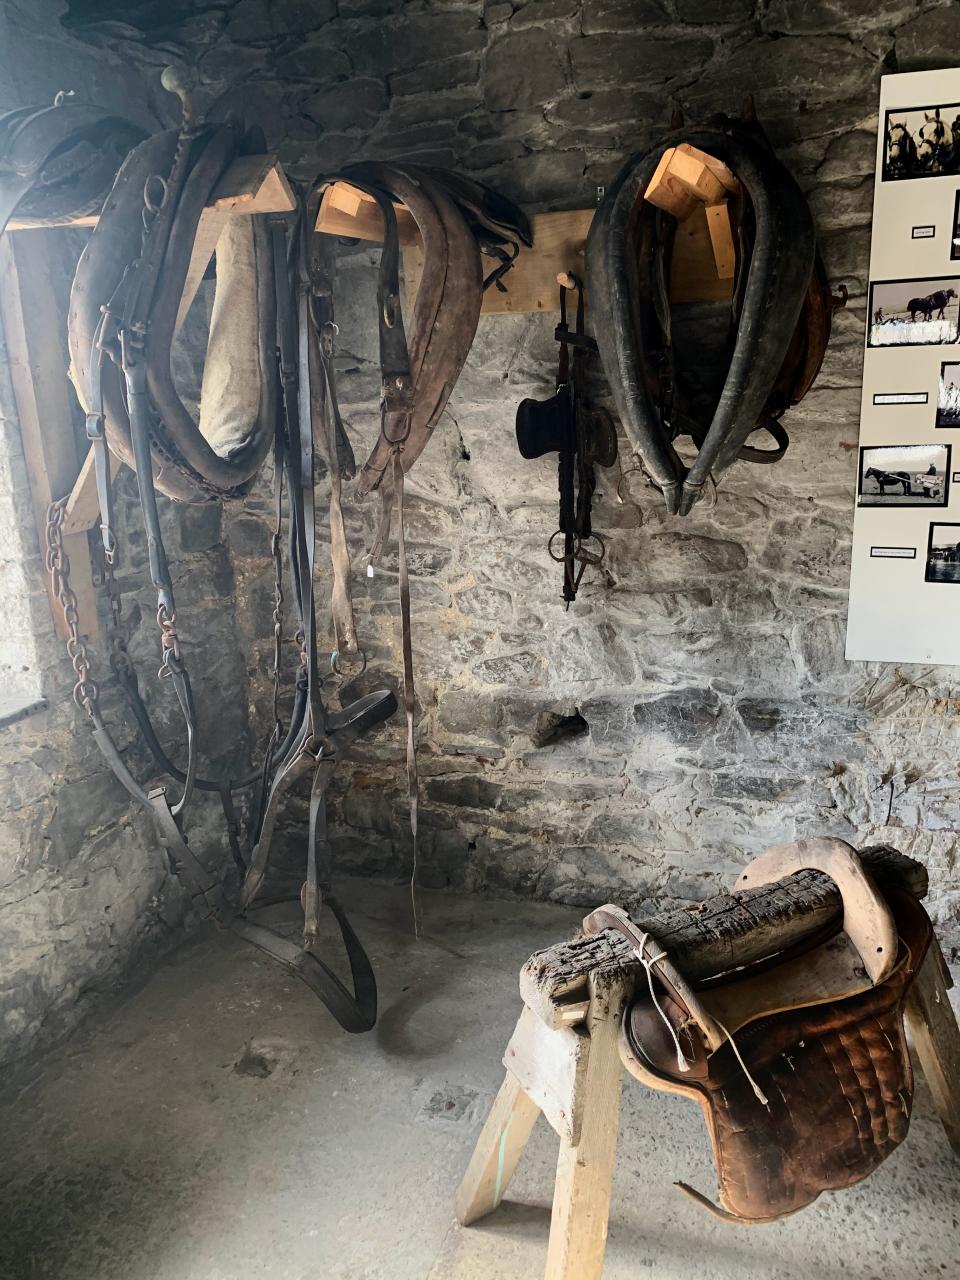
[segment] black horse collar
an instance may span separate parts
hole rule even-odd
[[[813,223],[805,198],[792,177],[771,151],[758,125],[723,120],[701,129],[677,129],[629,160],[608,189],[590,228],[586,253],[587,274],[599,350],[624,429],[650,478],[663,494],[668,511],[685,515],[695,506],[711,476],[714,480],[740,456],[755,461],[776,461],[788,444],[777,418],[805,392],[819,367],[829,330],[829,293],[817,257]],[[738,223],[737,269],[733,292],[728,357],[723,384],[706,407],[691,397],[676,362],[669,294],[670,253],[677,222],[643,198],[664,151],[684,141],[725,163],[740,183],[732,211]],[[757,426],[765,426],[778,442],[775,450],[752,449],[744,443]],[[699,446],[695,459],[687,467],[673,443],[686,434]],[[787,356],[795,365],[783,386]],[[799,320],[810,332],[797,334]]]

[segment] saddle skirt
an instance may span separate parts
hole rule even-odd
[[[676,1185],[718,1216],[739,1223],[766,1223],[806,1207],[824,1191],[848,1187],[867,1177],[906,1137],[911,1114],[914,1080],[904,1029],[904,1005],[933,934],[924,908],[905,890],[890,890],[884,899],[896,931],[897,951],[888,975],[874,984],[862,965],[847,963],[855,954],[844,934],[809,939],[791,950],[689,989],[658,945],[643,938],[648,982],[642,980],[624,1015],[620,1055],[631,1074],[652,1088],[693,1098],[702,1108],[714,1155],[721,1208],[683,1182]],[[637,943],[636,929],[618,908],[602,908],[583,923],[589,933],[613,926]]]
[[[146,136],[139,127],[98,107],[80,104],[60,95],[52,106],[20,108],[0,114],[0,235],[15,213],[40,225],[98,212],[127,152]]]

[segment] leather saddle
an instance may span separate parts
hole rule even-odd
[[[0,114],[0,235],[14,213],[41,226],[98,212],[128,151],[145,137],[143,129],[98,107],[74,103],[65,95],[58,95],[54,104],[46,107],[24,107]]]
[[[606,191],[592,223],[587,242],[586,267],[600,355],[624,429],[651,481],[662,491],[668,512],[688,515],[706,487],[737,460],[776,462],[789,444],[779,419],[806,394],[820,369],[830,333],[832,312],[844,300],[833,298],[816,247],[814,225],[804,194],[773,152],[748,102],[741,121],[722,117],[699,129],[678,128],[629,160]],[[643,199],[665,150],[686,142],[725,163],[738,181],[739,195],[730,200],[737,241],[734,288],[730,304],[670,304],[669,296],[670,257],[678,224],[673,217]],[[745,442],[760,427],[773,437],[777,447],[765,450]],[[674,443],[688,435],[698,448],[688,466]]]
[[[804,1208],[823,1191],[848,1187],[869,1175],[906,1137],[912,1107],[913,1077],[903,1026],[903,1006],[932,936],[930,921],[916,898],[901,889],[882,896],[851,847],[837,839],[815,839],[774,847],[748,865],[737,881],[736,890],[771,883],[810,866],[831,875],[841,891],[844,909],[842,932],[808,938],[804,943],[691,988],[655,939],[640,933],[621,909],[605,905],[583,921],[588,934],[615,928],[632,942],[645,972],[624,1015],[620,1053],[627,1069],[649,1087],[694,1098],[703,1110],[715,1158],[721,1209],[682,1182],[676,1185],[719,1216],[740,1223],[764,1223]]]

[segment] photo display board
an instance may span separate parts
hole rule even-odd
[[[874,196],[868,304],[846,655],[851,660],[960,664],[960,69],[888,75],[881,80],[876,187]]]

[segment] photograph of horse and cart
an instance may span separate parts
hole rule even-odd
[[[877,446],[861,448],[858,493],[858,506],[946,506],[948,501],[951,446],[934,444],[929,445]]]
[[[939,582],[960,583],[960,523],[935,523],[930,524],[925,572],[925,580],[929,582]]]
[[[887,111],[885,121],[885,145],[882,175],[883,181],[891,181],[941,176],[960,173],[960,104],[944,105]]]
[[[870,324],[868,332],[868,347],[956,343],[960,334],[960,277],[949,277],[875,282],[870,287]]]

